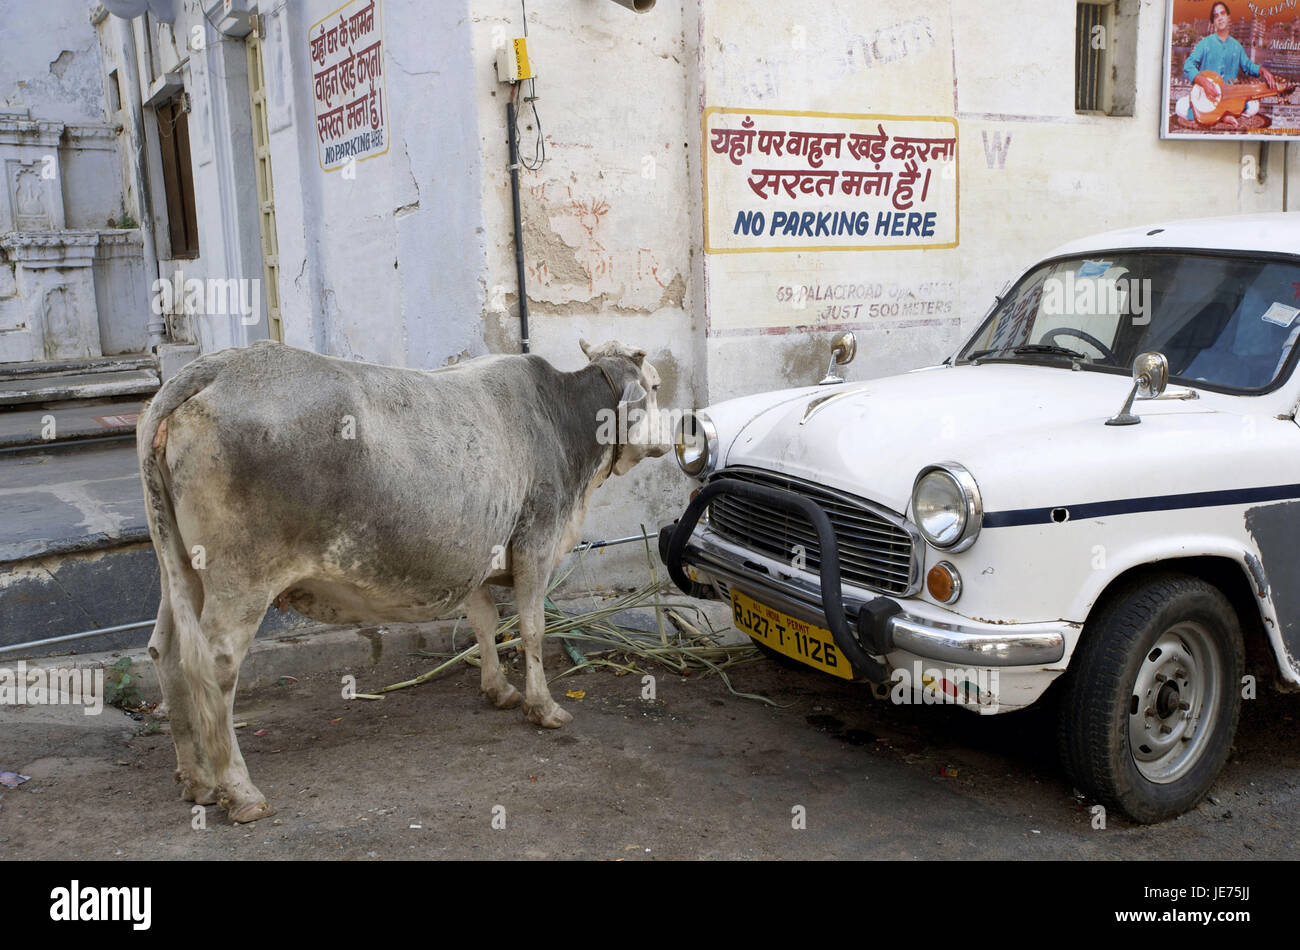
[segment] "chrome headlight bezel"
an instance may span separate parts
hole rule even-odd
[[[912,519],[928,544],[940,550],[950,553],[957,553],[968,549],[975,541],[982,527],[983,511],[982,499],[975,479],[965,467],[955,462],[947,461],[924,466],[915,479],[911,497]],[[955,538],[945,542],[940,541],[928,531],[918,510],[917,499],[922,483],[932,475],[946,480],[956,488],[952,509],[962,517],[961,529]]]
[[[697,411],[685,414],[676,427],[673,441],[675,457],[679,466],[684,473],[693,478],[702,479],[715,469],[719,460],[719,441],[716,427],[704,412]],[[685,429],[692,419],[696,430],[703,439],[703,454],[696,459],[688,463],[684,457],[686,451],[685,438]]]

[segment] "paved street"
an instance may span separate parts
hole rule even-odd
[[[646,860],[668,858],[932,858],[1246,859],[1294,857],[1300,844],[1300,698],[1265,691],[1245,708],[1235,753],[1208,802],[1186,815],[1155,827],[1137,827],[1111,815],[1104,830],[1093,828],[1089,802],[1077,801],[1055,761],[1048,720],[1034,712],[984,719],[950,708],[889,706],[853,687],[763,661],[734,669],[734,688],[766,695],[781,708],[732,696],[717,679],[657,675],[655,702],[642,701],[640,679],[602,671],[562,678],[552,687],[575,721],[555,733],[527,725],[519,710],[495,711],[477,695],[477,671],[463,669],[381,701],[341,700],[341,670],[253,690],[238,699],[241,744],[253,777],[277,810],[275,818],[232,827],[218,808],[207,808],[205,829],[192,830],[189,806],[178,799],[170,738],[110,707],[98,718],[69,707],[27,707],[0,711],[6,741],[0,769],[19,769],[32,780],[0,796],[0,850],[15,858],[348,858],[570,858]],[[432,668],[433,660],[402,655],[358,676],[358,690],[372,689]],[[552,674],[568,665],[557,649],[547,659]],[[803,808],[807,828],[795,829],[796,805]]]

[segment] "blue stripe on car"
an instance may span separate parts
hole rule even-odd
[[[1143,497],[1077,504],[1067,504],[1041,508],[986,512],[981,525],[986,528],[1047,524],[1053,522],[1052,513],[1060,509],[1068,510],[1070,520],[1083,520],[1112,515],[1256,503],[1300,498],[1300,484]]]

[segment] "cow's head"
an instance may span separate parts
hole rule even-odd
[[[669,449],[670,428],[661,417],[657,401],[660,377],[653,365],[645,359],[646,352],[613,340],[593,346],[580,339],[580,346],[590,362],[599,366],[619,399],[615,412],[617,444],[612,474],[624,474],[644,458],[663,456]]]

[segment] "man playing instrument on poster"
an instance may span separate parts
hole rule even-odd
[[[1212,5],[1210,20],[1212,32],[1199,41],[1184,63],[1184,76],[1203,91],[1211,104],[1217,103],[1222,95],[1221,89],[1204,73],[1216,73],[1228,84],[1235,83],[1242,72],[1262,79],[1270,90],[1276,90],[1277,84],[1271,72],[1250,59],[1239,41],[1230,35],[1231,18],[1228,4],[1221,0]],[[1189,95],[1178,98],[1175,110],[1179,116],[1195,122],[1197,117]],[[1243,117],[1248,118],[1259,112],[1259,99],[1252,99],[1244,105]],[[1239,123],[1234,115],[1225,112],[1220,121],[1235,128]]]

